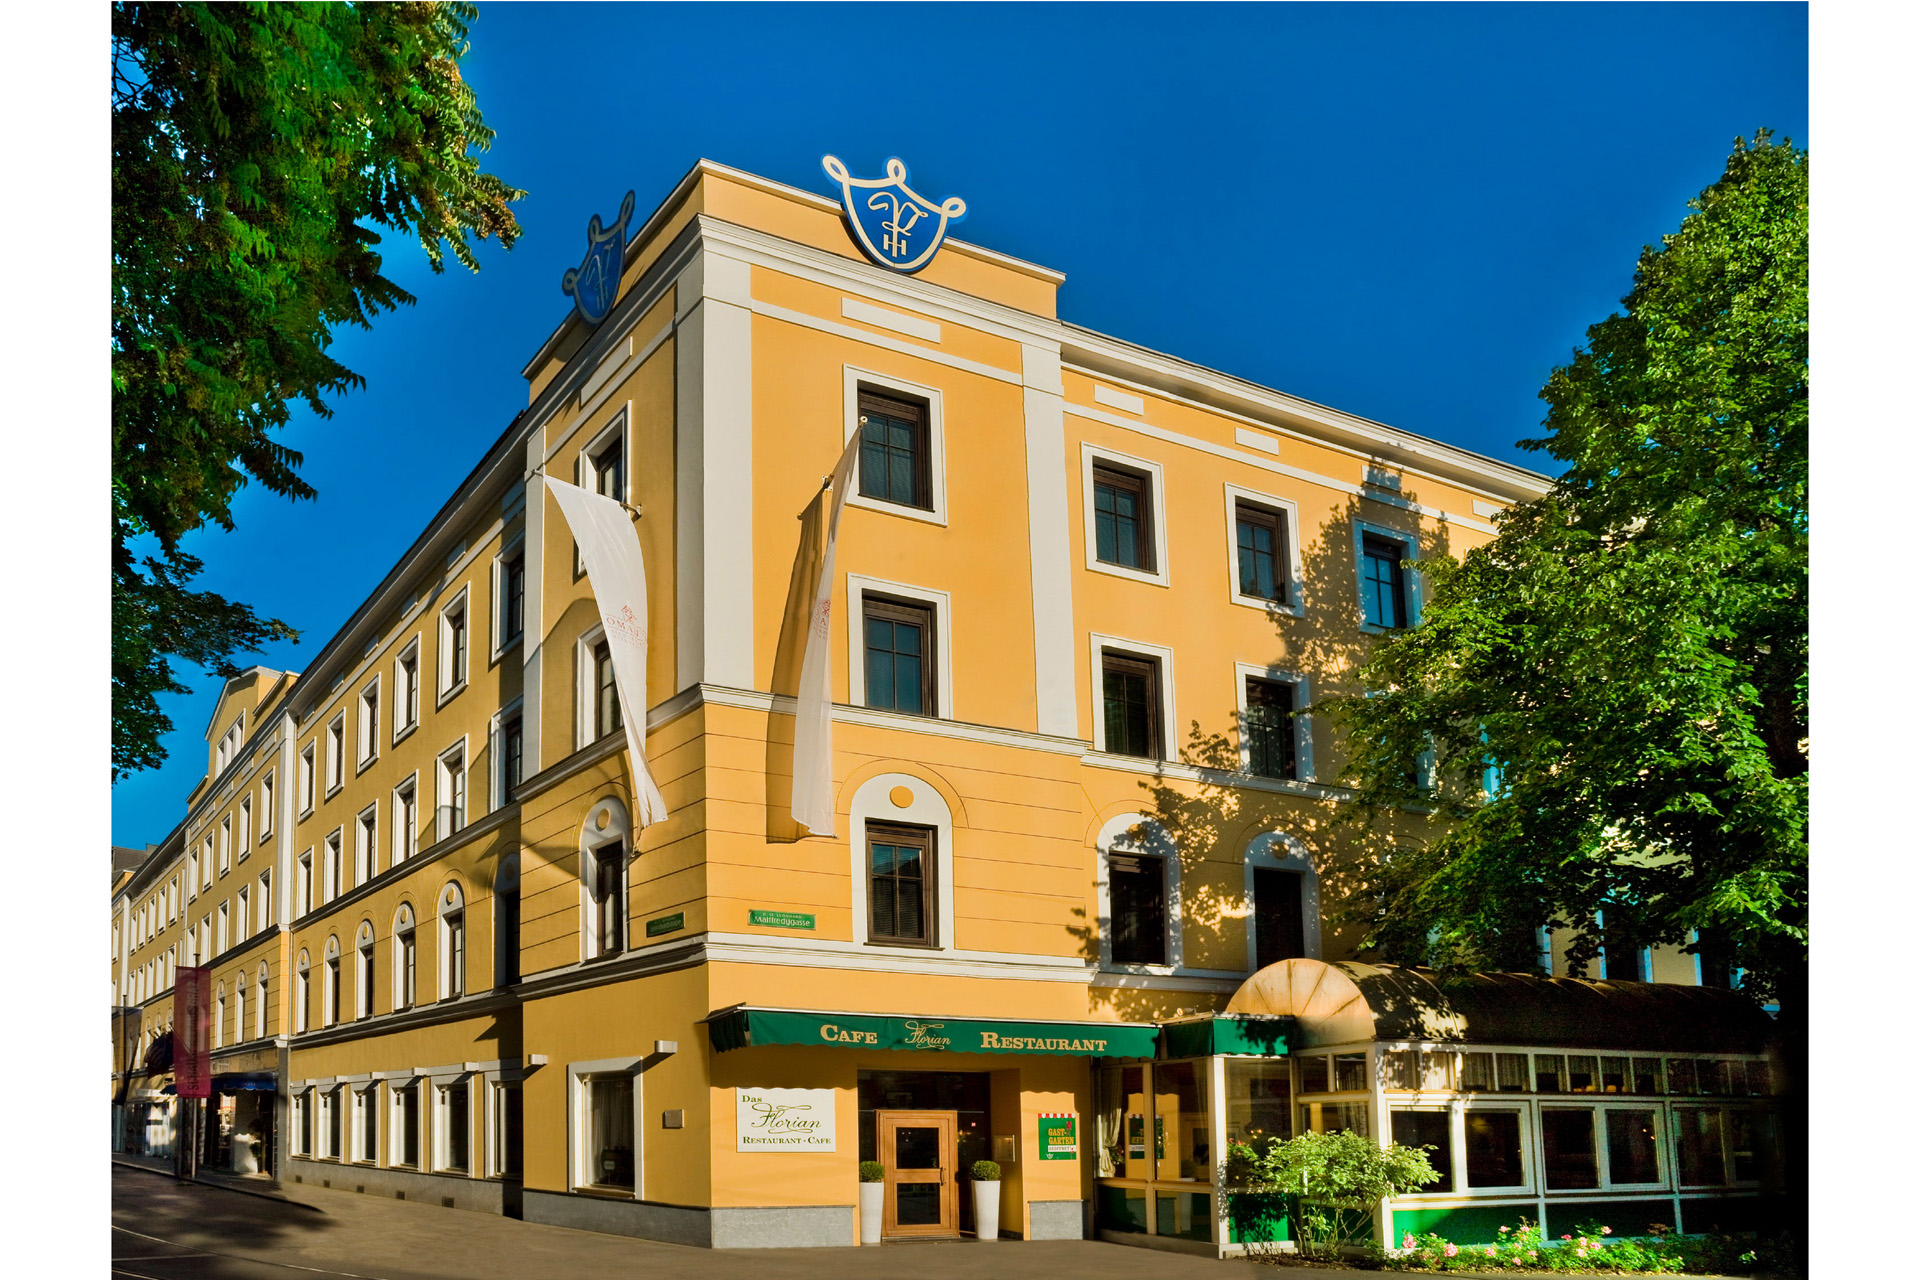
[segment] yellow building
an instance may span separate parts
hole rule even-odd
[[[700,1245],[854,1244],[861,1236],[974,1232],[971,1162],[998,1161],[1001,1233],[1032,1239],[1100,1234],[1214,1252],[1249,1238],[1213,1185],[1227,1141],[1372,1109],[1371,1131],[1388,1134],[1396,1054],[1454,1052],[1384,1025],[1335,1060],[1320,1103],[1290,1062],[1322,1034],[1309,1001],[1244,987],[1255,972],[1332,975],[1352,946],[1321,918],[1343,850],[1331,833],[1341,744],[1300,707],[1342,689],[1373,636],[1419,619],[1419,558],[1485,541],[1496,511],[1545,491],[1543,476],[1077,327],[1055,313],[1060,273],[947,237],[913,274],[895,269],[854,206],[702,161],[629,236],[603,319],[585,297],[525,366],[530,398],[411,548],[302,674],[254,670],[227,684],[208,726],[209,768],[181,827],[115,894],[116,1004],[143,1010],[142,1047],[166,1026],[171,965],[212,968],[216,1095],[205,1158],[311,1183]],[[796,648],[784,625],[804,578],[797,519],[856,433],[864,446],[837,540],[830,635],[835,836],[808,835],[791,819]],[[597,602],[548,475],[628,502],[647,572],[646,756],[670,815],[642,830]],[[1514,1147],[1527,1177],[1466,1202],[1545,1209],[1549,1158],[1531,1076]],[[1633,976],[1694,983],[1689,955],[1635,957]],[[1639,1195],[1682,1208],[1674,1154]],[[127,1094],[151,1104],[166,1086],[150,1071]],[[860,1161],[885,1169],[863,1210]]]

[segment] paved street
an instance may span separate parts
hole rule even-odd
[[[1349,1280],[1353,1272],[1298,1268],[1275,1270],[1244,1261],[1217,1261],[1087,1241],[917,1243],[874,1248],[713,1251],[581,1231],[295,1184],[283,1189],[281,1202],[218,1187],[176,1183],[172,1177],[116,1165],[113,1174],[113,1275],[135,1280],[295,1280],[299,1277],[340,1277],[352,1280],[532,1280],[589,1274],[600,1280],[738,1280],[743,1274],[769,1280],[897,1280],[905,1269],[919,1280],[1212,1280]]]

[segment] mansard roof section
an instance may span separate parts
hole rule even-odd
[[[128,875],[116,874],[110,901],[122,897],[131,898],[146,891],[177,863],[183,857],[185,823],[184,819],[158,843],[148,846],[143,857]],[[124,851],[115,848],[116,855]]]
[[[211,745],[225,730],[235,709],[241,709],[248,713],[250,735],[252,715],[278,687],[280,679],[289,674],[260,665],[255,665],[228,679],[217,696],[202,737]]]
[[[1525,501],[1546,493],[1553,483],[1550,476],[1441,441],[1327,406],[1067,321],[1062,321],[1062,363],[1088,373],[1135,383],[1146,389],[1248,419],[1252,424],[1346,448],[1388,466],[1426,473],[1451,482],[1488,491],[1508,501]]]

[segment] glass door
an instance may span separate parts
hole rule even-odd
[[[882,1237],[957,1237],[959,1233],[957,1178],[957,1114],[952,1111],[882,1111],[876,1116],[878,1148],[885,1171],[885,1200]]]

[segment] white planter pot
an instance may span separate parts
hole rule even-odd
[[[863,1245],[880,1244],[881,1238],[885,1184],[862,1182],[859,1186],[860,1224],[860,1240]]]
[[[998,1180],[991,1181],[973,1180],[972,1186],[977,1237],[982,1241],[994,1241],[999,1239],[1000,1184]]]

